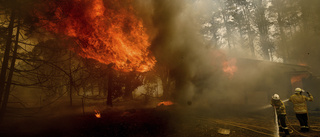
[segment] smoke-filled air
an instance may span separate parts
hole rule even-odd
[[[320,134],[320,107],[318,98],[320,94],[320,15],[320,2],[316,0],[276,0],[105,0],[30,0],[26,1],[16,0],[1,0],[0,5],[0,58],[1,62],[0,85],[0,136],[16,137],[23,136],[73,137],[130,136],[184,136],[244,136],[248,137],[267,136],[316,136]]]

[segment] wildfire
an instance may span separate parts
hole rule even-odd
[[[229,77],[231,79],[236,71],[237,71],[238,67],[237,69],[236,62],[237,60],[234,58],[231,59],[226,61],[224,61],[222,65],[223,65],[223,70]]]
[[[112,0],[105,1],[101,0],[70,0],[66,1],[60,0],[57,1],[43,0],[47,4],[42,4],[41,7],[49,7],[43,11],[35,11],[35,15],[38,17],[39,21],[38,25],[43,27],[46,30],[53,33],[63,35],[75,40],[78,45],[79,46],[71,48],[76,52],[83,57],[94,59],[105,64],[114,64],[114,69],[120,70],[125,72],[132,71],[146,72],[154,67],[156,60],[150,53],[148,48],[150,47],[149,37],[146,33],[146,29],[143,25],[142,20],[137,17],[132,6],[128,6],[131,0],[126,0],[126,4],[123,5],[124,1]],[[47,15],[53,15],[48,17]]]
[[[97,110],[95,110],[95,114],[96,118],[101,118],[101,115],[99,111]]]
[[[161,105],[168,106],[175,104],[174,103],[170,101],[162,101],[164,102],[159,102],[157,106],[163,106]]]

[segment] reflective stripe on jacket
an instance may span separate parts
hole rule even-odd
[[[310,93],[309,97],[307,97],[298,93],[294,94],[290,97],[289,101],[291,101],[292,102],[294,106],[294,110],[296,114],[304,114],[308,112],[307,109],[307,105],[306,101],[313,101],[313,97]]]
[[[276,108],[277,114],[279,115],[280,114],[284,114],[285,116],[286,112],[284,103],[280,100],[275,100],[271,99],[271,105]]]

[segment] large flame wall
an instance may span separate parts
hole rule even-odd
[[[154,65],[156,61],[154,57],[150,55],[148,48],[150,46],[149,37],[146,33],[146,29],[143,25],[142,20],[137,17],[134,10],[130,5],[130,1],[123,5],[117,0],[109,0],[105,2],[102,0],[69,0],[67,1],[60,0],[56,1],[45,1],[39,5],[44,10],[39,10],[35,12],[39,20],[38,25],[46,30],[55,34],[67,36],[69,38],[75,39],[78,46],[73,49],[83,57],[94,59],[105,64],[113,64],[115,69],[123,71],[135,71],[144,72],[150,70]]]

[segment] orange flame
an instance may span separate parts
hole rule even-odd
[[[223,65],[223,71],[228,75],[230,79],[232,78],[234,74],[238,69],[236,65],[236,61],[238,61],[234,58],[231,59],[226,61],[224,61],[222,65]]]
[[[227,75],[229,79],[232,79],[234,75],[234,74],[238,69],[238,67],[236,65],[237,62],[236,58],[234,58],[228,59],[227,54],[220,50],[212,50],[211,49],[210,54],[213,59],[211,59],[215,61],[211,62],[212,64],[213,65],[218,67],[222,67],[223,72]]]
[[[157,106],[162,106],[160,105],[169,106],[174,104],[174,103],[170,101],[162,101],[164,102],[159,102]]]
[[[101,118],[101,115],[99,111],[97,110],[95,110],[95,114],[96,118]]]
[[[142,20],[137,17],[132,6],[123,6],[131,4],[122,4],[117,0],[110,0],[106,1],[100,0],[71,0],[65,1],[61,0],[56,1],[44,0],[48,5],[40,5],[43,7],[48,7],[49,9],[43,13],[39,11],[35,11],[35,15],[40,19],[38,25],[50,32],[64,35],[75,40],[78,45],[79,46],[72,49],[83,57],[94,59],[105,64],[114,64],[113,68],[119,70],[127,72],[132,71],[146,72],[153,68],[156,62],[155,57],[151,55],[148,48],[150,47],[149,37],[146,33],[146,29],[143,25]],[[53,9],[54,14],[49,14],[45,12],[51,13]],[[45,15],[53,15],[53,17],[48,17]]]
[[[291,79],[291,85],[294,87],[302,87],[302,79],[305,78],[306,78],[310,76],[307,74],[299,74],[301,75],[292,76]]]

